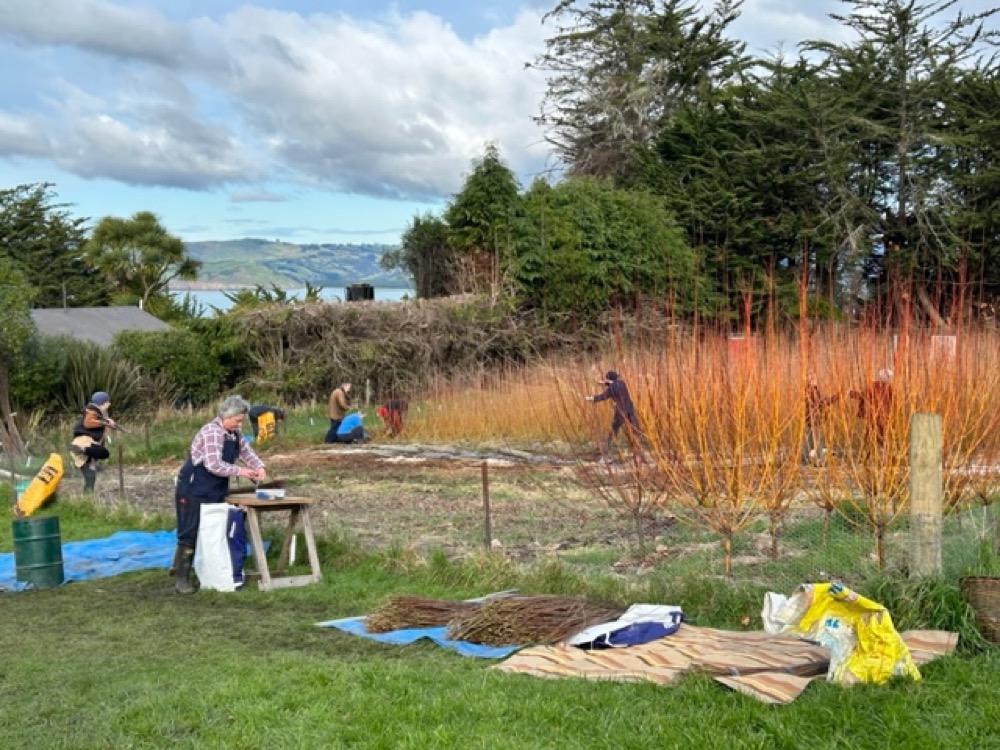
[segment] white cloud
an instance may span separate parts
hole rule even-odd
[[[101,177],[135,185],[153,185],[194,189],[204,189],[218,183],[242,181],[250,174],[250,164],[239,157],[236,147],[224,134],[187,117],[182,111],[153,107],[144,121],[128,122],[108,114],[91,115],[78,118],[56,148],[53,158],[61,167],[74,174],[89,178]]]
[[[795,54],[799,43],[808,39],[841,40],[844,35],[841,25],[829,17],[829,12],[842,12],[846,9],[843,3],[836,0],[811,0],[807,3],[800,0],[748,0],[744,3],[741,16],[731,27],[732,34],[747,43],[747,51],[751,54],[768,56],[781,49],[787,57]],[[703,0],[703,5],[708,5],[707,0]]]
[[[232,58],[238,61],[238,72],[220,79],[244,119],[280,163],[307,181],[350,192],[397,197],[433,198],[454,191],[471,160],[481,154],[487,141],[498,141],[514,167],[528,167],[541,159],[540,134],[531,121],[542,85],[522,64],[540,48],[542,35],[537,15],[522,13],[513,25],[469,42],[460,39],[444,21],[425,12],[393,16],[387,26],[330,16],[303,18],[295,14],[245,7],[224,19],[218,31]]]
[[[481,155],[487,142],[497,142],[512,167],[528,174],[539,169],[545,156],[540,132],[532,122],[544,87],[536,72],[523,67],[541,48],[543,35],[537,12],[521,11],[514,23],[472,40],[461,39],[443,19],[425,12],[389,14],[379,24],[332,14],[308,16],[247,5],[219,18],[177,23],[152,10],[97,0],[39,0],[32,5],[0,0],[0,32],[33,46],[51,50],[52,68],[35,72],[42,91],[35,100],[48,106],[36,152],[48,141],[52,158],[63,168],[83,177],[105,177],[131,184],[204,188],[267,176],[277,180],[333,190],[394,198],[437,200],[457,189],[472,160]],[[70,55],[78,65],[60,65]]]
[[[541,130],[533,123],[546,88],[540,72],[523,67],[543,49],[542,15],[552,4],[533,2],[511,17],[512,3],[482,5],[481,12],[515,19],[475,38],[462,38],[444,19],[428,12],[379,14],[377,22],[361,20],[330,10],[309,15],[251,5],[184,21],[143,3],[120,0],[0,0],[0,83],[6,91],[0,106],[0,157],[48,155],[57,165],[79,176],[107,178],[131,185],[157,185],[201,190],[224,186],[235,196],[268,195],[273,184],[429,202],[453,194],[487,142],[494,142],[524,182],[543,169],[547,153]],[[826,14],[846,10],[838,0],[747,0],[731,34],[746,41],[751,53],[774,52],[780,40],[789,54],[803,38],[831,38],[844,31]]]
[[[4,0],[0,5],[0,31],[29,43],[45,45],[63,45],[88,50],[100,55],[108,55],[125,61],[140,60],[168,66],[178,66],[202,55],[189,28],[171,21],[151,8],[118,5],[100,0],[34,0],[27,2]]]
[[[230,194],[229,198],[232,203],[254,203],[258,202],[269,203],[276,203],[288,201],[288,197],[282,194],[265,190],[249,190],[245,191],[235,191]]]
[[[0,156],[11,157],[26,156],[33,157],[46,155],[49,151],[50,145],[44,133],[40,132],[39,124],[32,119],[7,115],[0,111]]]

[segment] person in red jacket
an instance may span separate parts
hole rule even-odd
[[[851,390],[848,395],[858,401],[858,417],[863,421],[865,428],[865,448],[869,450],[875,447],[884,447],[889,420],[891,415],[893,396],[892,380],[894,372],[888,368],[884,368],[879,371],[875,380],[862,390]]]
[[[404,399],[390,399],[378,407],[376,411],[377,415],[382,419],[385,425],[385,432],[388,437],[397,437],[401,432],[403,424],[403,419],[408,407],[408,402]]]

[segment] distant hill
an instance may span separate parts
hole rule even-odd
[[[198,282],[171,282],[172,290],[250,287],[258,285],[269,287],[273,285],[283,288],[301,288],[308,284],[324,288],[339,287],[354,283],[368,283],[378,287],[411,288],[413,281],[405,274],[397,271],[387,272],[379,266],[380,256],[395,246],[368,244],[302,244],[248,238],[239,240],[194,242],[185,243],[188,255],[202,262]]]

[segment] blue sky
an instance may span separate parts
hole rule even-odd
[[[533,116],[537,114],[546,82],[525,64],[541,51],[547,32],[540,19],[556,0],[256,0],[0,0],[0,187],[47,181],[75,215],[93,218],[154,210],[169,230],[187,241],[257,237],[295,242],[394,243],[415,213],[440,211],[489,142],[495,142],[524,185],[553,165]],[[827,14],[850,10],[842,0],[747,0],[732,32],[755,52],[790,51],[805,38],[838,39],[844,32]],[[958,0],[953,10],[980,11],[992,6],[984,0]]]

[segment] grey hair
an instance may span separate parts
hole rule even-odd
[[[220,403],[218,410],[218,416],[223,419],[234,416],[248,413],[250,406],[248,401],[238,395],[234,395],[226,398]]]

